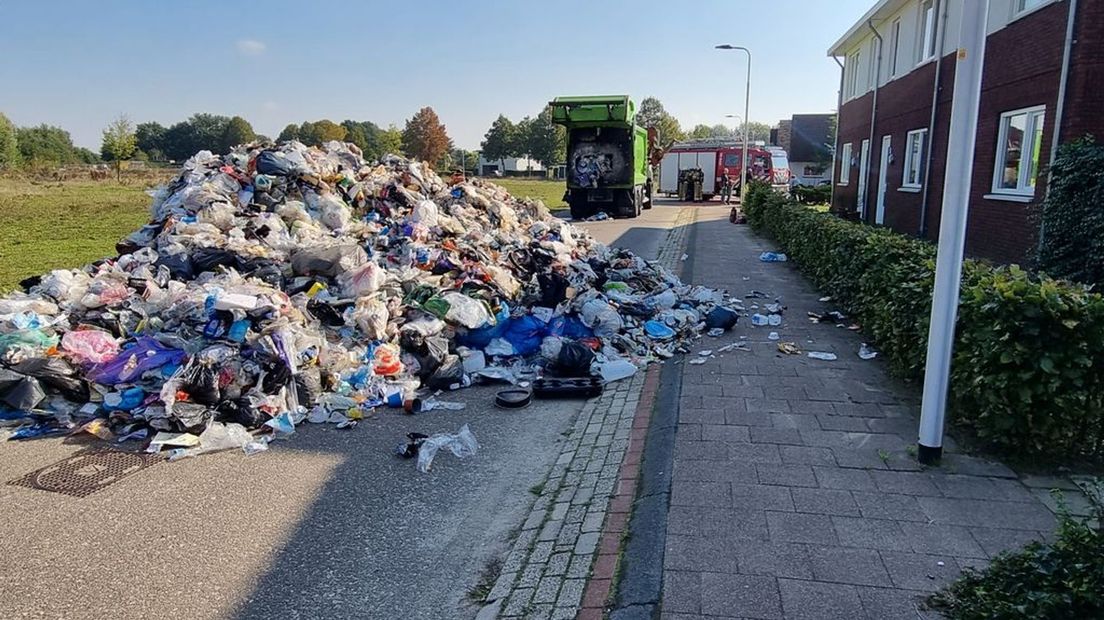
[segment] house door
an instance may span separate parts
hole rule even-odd
[[[867,181],[869,168],[870,140],[863,140],[861,144],[861,148],[858,185],[858,205],[861,218],[865,221],[867,213]]]
[[[884,224],[885,214],[885,205],[888,183],[888,166],[891,155],[891,136],[887,135],[882,138],[882,143],[879,174],[877,202],[876,206],[875,223],[880,225]]]

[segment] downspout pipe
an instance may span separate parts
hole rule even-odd
[[[861,218],[866,221],[869,211],[868,207],[871,193],[872,157],[874,150],[875,126],[878,98],[881,77],[880,73],[883,56],[883,46],[884,40],[882,36],[873,25],[872,19],[868,19],[866,24],[873,34],[877,42],[877,56],[875,60],[875,77],[871,110],[870,127],[867,156],[866,160],[867,168],[865,172],[865,179]],[[860,146],[860,162],[861,160],[861,144]]]
[[[837,92],[836,123],[835,134],[833,138],[832,168],[830,177],[831,187],[831,193],[830,204],[833,211],[835,210],[836,185],[838,177],[837,174],[837,164],[839,160],[839,117],[842,110],[845,69],[844,63],[840,61],[838,57],[832,55],[832,58],[840,68],[840,81],[838,93]]]
[[[926,140],[926,155],[924,163],[923,180],[920,217],[918,234],[922,238],[926,237],[928,230],[927,217],[930,186],[931,166],[934,152],[933,148],[938,109],[941,80],[941,72],[946,35],[946,26],[949,11],[948,6],[941,0],[936,0],[936,15],[942,9],[941,21],[936,25],[938,32],[934,34],[939,38],[939,47],[937,55],[935,73],[932,90],[931,112]]]
[[[1076,42],[1074,37],[1078,4],[1078,0],[1068,0],[1069,4],[1063,60],[1058,93],[1050,152],[1048,160],[1048,178],[1046,195],[1049,195],[1051,186],[1051,170],[1055,161],[1060,142],[1071,60],[1073,46]],[[1045,219],[1040,224],[1038,246],[1042,247],[1045,236]]]

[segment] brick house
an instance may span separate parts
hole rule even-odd
[[[1021,262],[1028,258],[1038,230],[1031,216],[1046,192],[1046,172],[1056,145],[1090,134],[1104,140],[1104,89],[1098,87],[1104,77],[1104,0],[991,0],[966,245],[967,254],[1000,262]],[[843,65],[832,202],[834,212],[934,240],[938,234],[955,66],[963,3],[970,0],[880,0],[828,50]]]

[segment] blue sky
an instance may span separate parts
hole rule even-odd
[[[473,150],[499,112],[516,119],[539,112],[544,103],[558,95],[629,93],[636,99],[653,94],[684,124],[735,122],[724,114],[743,114],[744,54],[712,50],[716,43],[743,45],[754,51],[750,118],[772,124],[795,113],[829,112],[835,107],[839,76],[837,65],[825,56],[827,48],[872,5],[873,0],[673,1],[612,2],[565,0],[554,2],[314,2],[274,0],[258,3],[103,0],[95,2],[43,2],[0,0],[0,109],[19,125],[56,124],[70,131],[77,144],[98,150],[102,127],[122,112],[136,122],[155,120],[167,125],[200,111],[247,117],[258,131],[274,137],[287,123],[326,118],[401,124],[423,105],[433,106],[458,145]]]

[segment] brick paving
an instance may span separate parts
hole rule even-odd
[[[1059,480],[1022,479],[1001,464],[959,453],[950,439],[940,468],[921,468],[913,455],[919,409],[918,389],[890,379],[881,360],[865,361],[856,356],[863,336],[827,323],[810,323],[805,312],[832,309],[790,264],[759,262],[760,252],[775,249],[744,226],[728,225],[723,209],[702,208],[694,236],[693,283],[726,288],[738,296],[755,289],[781,298],[787,309],[780,327],[754,327],[742,322],[731,339],[744,335],[751,351],[736,352],[683,368],[664,565],[663,618],[870,619],[937,617],[919,605],[927,594],[954,579],[962,568],[983,566],[995,554],[1051,532],[1055,517],[1041,498]],[[824,361],[782,354],[767,336],[773,330],[803,350],[834,352],[839,360]]]

